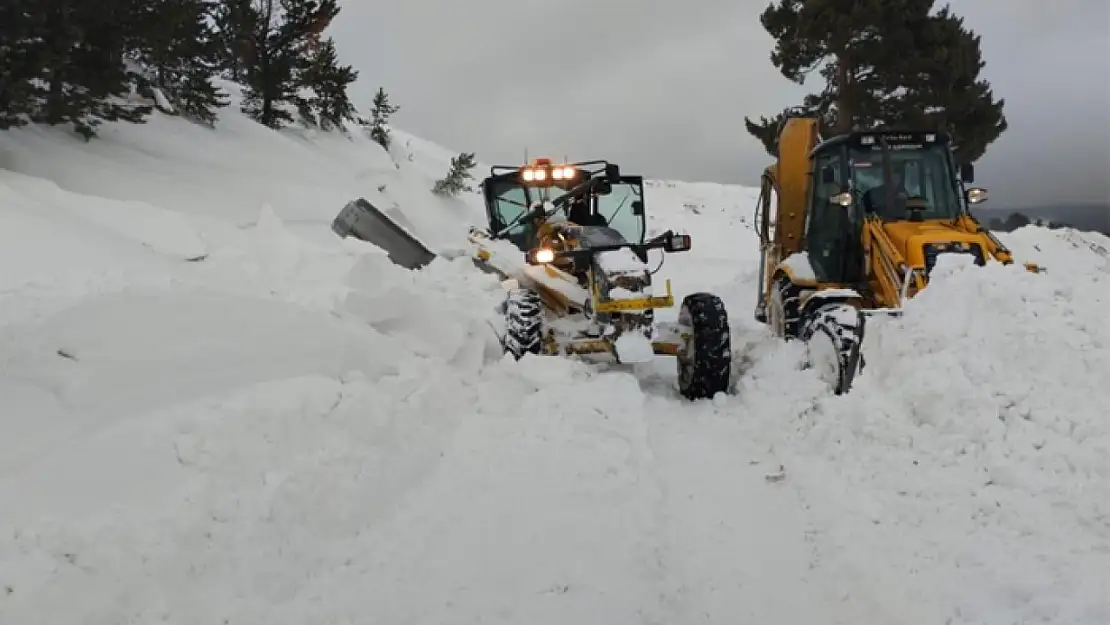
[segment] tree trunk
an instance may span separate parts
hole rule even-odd
[[[57,124],[62,122],[64,118],[65,106],[64,85],[62,71],[56,68],[51,68],[50,75],[46,111],[47,111],[46,122],[49,124]]]

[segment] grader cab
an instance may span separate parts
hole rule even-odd
[[[727,312],[718,295],[692,292],[677,303],[668,279],[660,290],[648,265],[648,252],[681,253],[691,250],[690,236],[667,231],[646,241],[646,211],[642,176],[622,174],[618,165],[602,161],[556,164],[547,159],[539,159],[523,167],[494,167],[482,187],[487,207],[488,231],[472,230],[469,239],[475,247],[475,264],[502,277],[509,290],[500,308],[505,329],[500,339],[505,352],[520,360],[527,354],[595,357],[623,364],[644,363],[659,355],[675,357],[678,390],[687,399],[704,399],[729,390],[731,370],[731,340]],[[678,322],[657,322],[655,310],[674,307],[679,304]]]

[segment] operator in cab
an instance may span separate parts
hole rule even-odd
[[[862,194],[862,205],[866,214],[876,214],[885,221],[894,221],[907,219],[907,201],[910,195],[904,185],[904,177],[901,170],[897,168],[892,168],[889,180],[883,181],[881,176],[879,184],[868,189]],[[881,163],[871,162],[870,166],[876,173],[881,172]]]
[[[575,198],[568,209],[568,220],[575,224],[582,226],[608,226],[607,222],[603,216],[591,210],[589,196]]]

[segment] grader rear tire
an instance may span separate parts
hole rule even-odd
[[[732,354],[731,349],[731,333],[726,309],[718,296],[708,293],[694,293],[684,298],[679,314],[679,323],[692,329],[692,335],[677,359],[679,391],[688,400],[708,399],[720,392],[728,392],[730,382]]]

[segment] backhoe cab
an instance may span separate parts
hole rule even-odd
[[[709,293],[695,293],[684,298],[677,323],[655,323],[654,309],[675,306],[669,279],[662,294],[654,291],[647,253],[654,248],[668,253],[689,251],[691,237],[668,231],[646,242],[646,217],[642,176],[623,175],[618,166],[601,160],[557,165],[546,159],[538,159],[523,167],[494,167],[482,184],[489,225],[488,232],[471,229],[470,240],[475,246],[475,264],[508,280],[509,292],[500,309],[505,321],[504,350],[519,359],[525,354],[590,354],[614,357],[620,363],[646,362],[658,354],[677,357],[680,392],[689,399],[707,398],[728,389],[731,370],[731,346],[727,314],[719,298]],[[523,258],[507,259],[501,241],[508,241]]]
[[[812,363],[838,394],[847,391],[860,365],[859,350],[867,313],[899,314],[905,302],[923,289],[940,254],[969,254],[979,266],[992,258],[1006,264],[1013,262],[1011,253],[969,213],[970,206],[987,201],[987,190],[968,186],[975,180],[972,166],[956,167],[949,136],[941,132],[880,130],[854,132],[820,141],[815,117],[788,117],[781,130],[778,161],[765,171],[756,219],[762,249],[760,293],[755,316],[783,338],[806,340]]]

